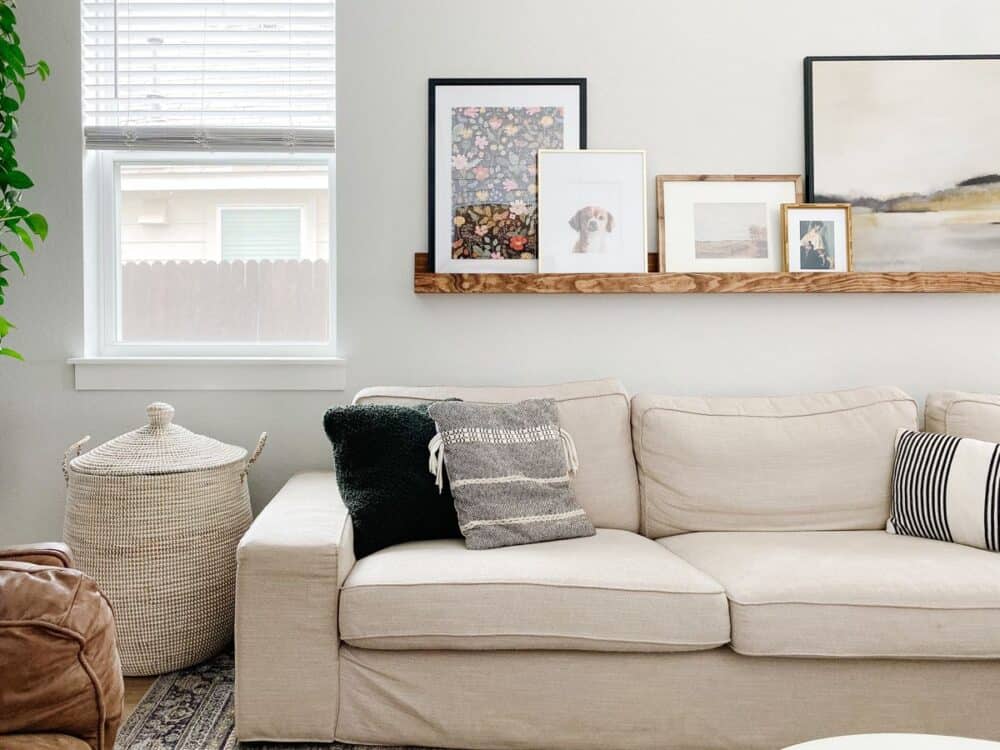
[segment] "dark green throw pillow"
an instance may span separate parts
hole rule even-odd
[[[392,405],[354,405],[329,409],[324,416],[324,428],[331,442],[339,489],[353,520],[355,554],[359,559],[380,549],[403,542],[428,539],[461,537],[451,492],[447,482],[440,494],[428,466],[429,456],[428,443],[436,433],[435,423],[428,415],[427,406],[408,407]]]

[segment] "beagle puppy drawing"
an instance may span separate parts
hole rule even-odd
[[[570,220],[569,224],[579,235],[573,247],[573,253],[606,253],[606,238],[614,230],[614,219],[612,214],[602,207],[596,206],[587,206],[577,211]]]

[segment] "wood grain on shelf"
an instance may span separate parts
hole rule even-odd
[[[657,254],[649,254],[650,273],[642,274],[441,274],[429,272],[426,253],[416,253],[414,260],[414,293],[426,294],[478,293],[483,294],[614,294],[743,293],[1000,293],[1000,272],[875,272],[827,273],[821,272],[786,273],[657,273]]]

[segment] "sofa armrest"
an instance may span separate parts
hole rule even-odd
[[[7,548],[0,548],[0,561],[19,562],[45,566],[68,568],[74,568],[71,550],[67,545],[57,542],[43,542],[23,545]]]
[[[238,546],[235,640],[236,658],[236,732],[241,741],[330,742],[334,740],[339,702],[339,646],[338,607],[339,589],[354,563],[353,528],[332,472],[311,472],[293,476],[254,521]]]

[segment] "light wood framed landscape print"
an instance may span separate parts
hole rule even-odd
[[[802,202],[802,180],[800,175],[661,175],[656,177],[660,270],[670,272],[780,272],[785,264],[780,222],[781,204]]]
[[[648,269],[646,218],[646,185],[645,152],[640,150],[590,150],[586,151],[540,150],[538,157],[539,179],[539,270],[543,273],[645,273]]]
[[[820,57],[805,59],[806,155],[809,200],[818,203],[852,203],[856,271],[1000,271],[1000,55],[964,56]]]
[[[824,272],[841,273],[853,270],[851,211],[851,204],[786,204],[781,207],[782,231],[784,250],[784,270],[794,272]]]
[[[537,152],[541,149],[586,149],[586,79],[430,79],[429,84],[429,265],[437,273],[529,273],[538,271]]]

